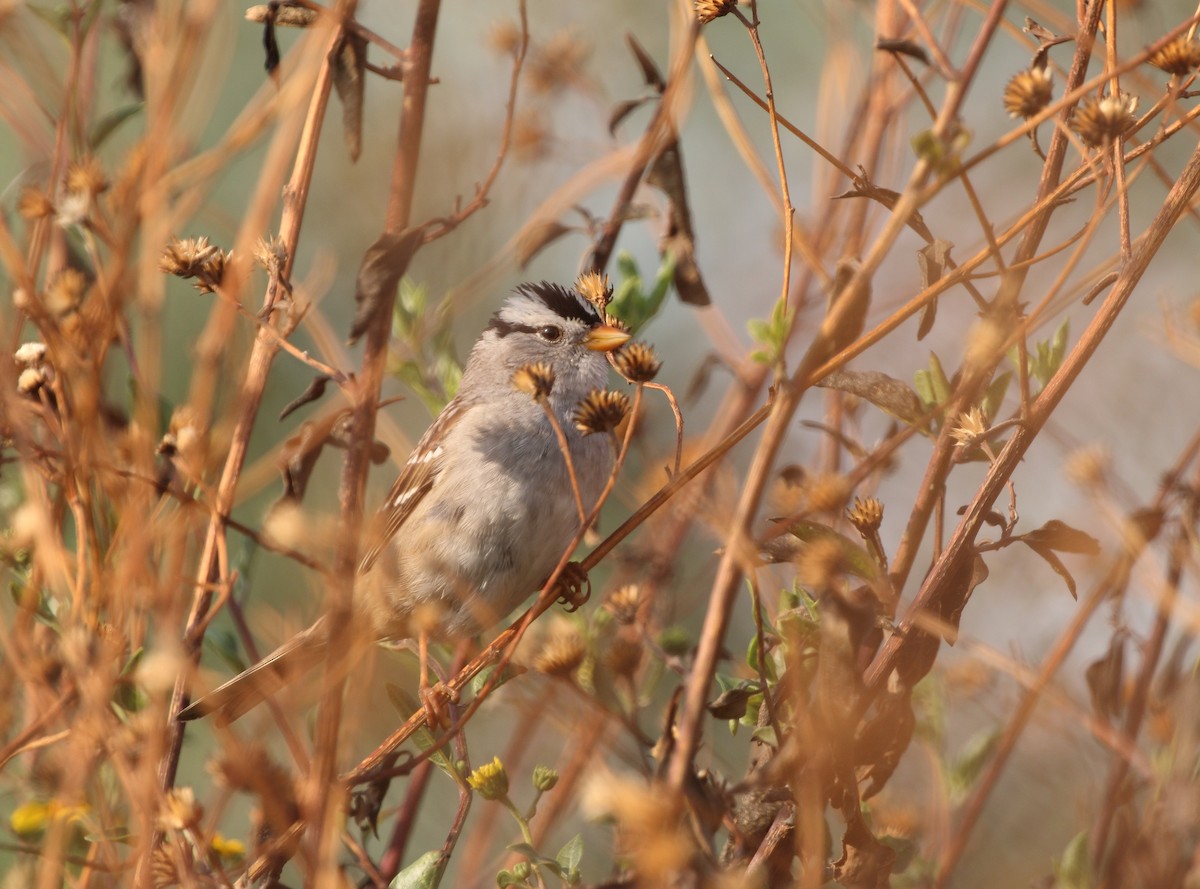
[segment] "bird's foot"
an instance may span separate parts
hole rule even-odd
[[[425,714],[427,724],[430,729],[435,730],[448,728],[451,723],[450,708],[459,701],[459,693],[443,682],[439,681],[431,685],[423,685],[419,690],[419,695]]]
[[[591,589],[590,581],[586,572],[578,562],[569,562],[564,568],[556,584],[556,590],[559,594],[557,601],[564,606],[566,611],[573,612],[587,602],[590,597]]]

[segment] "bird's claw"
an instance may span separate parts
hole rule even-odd
[[[426,723],[430,729],[443,729],[451,726],[449,707],[459,702],[459,693],[443,682],[439,681],[431,686],[426,686],[419,689],[419,695],[426,719]]]
[[[586,572],[578,562],[569,562],[564,568],[556,584],[556,590],[559,594],[557,602],[563,605],[565,610],[569,612],[574,612],[589,600],[591,593],[590,581]]]

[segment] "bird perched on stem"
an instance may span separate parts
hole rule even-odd
[[[572,419],[580,403],[607,380],[606,354],[626,343],[630,334],[606,320],[600,304],[571,289],[545,282],[518,286],[473,346],[457,393],[428,428],[404,466],[379,511],[375,529],[361,561],[355,604],[377,640],[417,638],[423,655],[428,640],[463,640],[494,624],[546,581],[596,502],[613,468],[614,452],[606,436],[585,434]],[[216,713],[223,721],[233,720],[326,656],[329,630],[323,618],[255,665],[180,711],[180,720]],[[439,715],[428,688],[422,659],[422,699],[430,716]]]

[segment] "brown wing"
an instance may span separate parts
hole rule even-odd
[[[470,405],[456,397],[443,410],[426,431],[407,461],[379,509],[374,523],[370,542],[360,561],[359,575],[369,571],[382,551],[431,488],[443,465],[444,443],[448,431],[464,416]]]

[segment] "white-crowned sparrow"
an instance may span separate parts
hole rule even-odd
[[[376,530],[362,560],[355,594],[377,639],[464,639],[497,622],[547,579],[580,527],[579,511],[558,437],[541,404],[513,385],[514,372],[533,363],[546,364],[554,376],[548,402],[566,439],[584,509],[593,507],[613,466],[613,451],[603,435],[584,436],[571,420],[582,399],[607,381],[605,353],[623,345],[630,334],[606,322],[598,307],[575,291],[545,282],[521,285],[496,314],[472,350],[457,394],[434,420],[407,461],[379,511]],[[324,655],[328,630],[320,620],[272,654],[185,709],[179,717],[188,720],[215,711],[226,721],[237,717]]]

